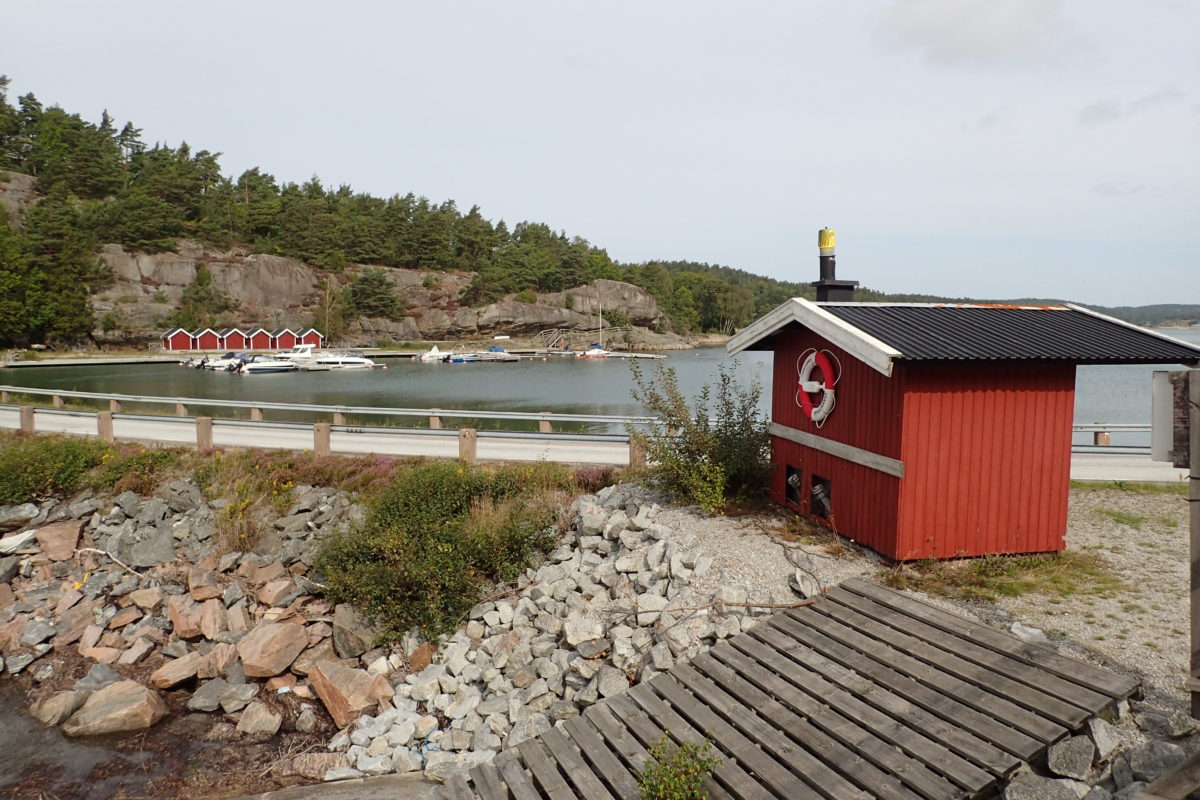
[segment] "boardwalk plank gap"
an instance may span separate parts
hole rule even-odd
[[[780,612],[691,660],[590,708],[546,733],[523,742],[444,786],[447,798],[629,800],[638,796],[638,776],[649,761],[649,748],[666,733],[674,743],[710,744],[722,763],[704,783],[712,798],[742,800],[979,800],[997,795],[1002,781],[1024,762],[1044,760],[1048,746],[1138,691],[1138,681],[1028,643],[867,581],[853,578],[806,607]]]

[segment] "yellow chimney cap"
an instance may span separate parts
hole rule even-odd
[[[818,236],[818,246],[822,256],[833,254],[836,243],[836,230],[827,227],[820,229]]]

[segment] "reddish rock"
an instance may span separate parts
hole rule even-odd
[[[357,718],[360,714],[392,696],[392,688],[384,676],[372,676],[364,670],[348,668],[339,661],[328,660],[320,662],[309,672],[308,677],[313,688],[339,727],[344,727]]]
[[[412,672],[416,673],[424,669],[432,663],[432,658],[436,650],[433,644],[429,642],[425,642],[418,646],[409,657],[408,662],[408,669]]]
[[[53,642],[55,648],[65,647],[81,639],[87,633],[94,623],[93,611],[98,601],[86,601],[73,606],[61,614],[58,621],[57,632]],[[90,643],[94,645],[102,631],[97,625],[97,638]]]
[[[84,521],[79,520],[71,520],[45,525],[37,530],[37,539],[42,548],[44,554],[53,561],[64,561],[73,558]]]
[[[15,597],[10,585],[6,583],[0,583],[0,609],[5,608],[13,603],[15,598]]]
[[[111,630],[117,630],[141,618],[142,614],[141,610],[135,606],[129,606],[119,611],[109,622],[107,627]]]
[[[284,671],[290,666],[307,644],[307,637],[303,626],[289,623],[261,623],[238,642],[237,648],[246,677],[271,677]]]
[[[244,710],[237,726],[237,732],[245,734],[265,734],[271,736],[278,732],[282,721],[282,715],[272,711],[266,704],[259,702],[253,702]]]
[[[284,578],[269,582],[262,587],[257,594],[257,598],[260,603],[267,606],[275,606],[281,598],[285,597],[293,588],[294,585],[291,579]]]
[[[337,660],[331,639],[325,639],[301,653],[292,666],[292,672],[301,675],[307,675],[318,662],[329,660]]]
[[[219,643],[210,652],[198,668],[197,674],[199,678],[206,679],[225,676],[233,665],[237,662],[238,656],[236,646],[228,643]]]
[[[196,676],[199,666],[205,657],[199,651],[194,651],[182,657],[168,662],[151,674],[150,681],[157,689],[169,689],[184,681]]]
[[[122,650],[117,648],[109,647],[92,647],[81,651],[81,655],[102,664],[113,664],[122,654]]]
[[[226,610],[226,620],[227,630],[232,631],[247,631],[250,627],[250,619],[244,604],[240,602]]]
[[[307,753],[294,757],[291,764],[291,771],[295,774],[314,781],[321,781],[325,774],[331,770],[344,768],[349,766],[348,757],[343,753]]]
[[[167,615],[176,636],[186,639],[194,638],[201,635],[201,621],[202,613],[199,605],[188,595],[176,595],[170,597],[167,604]]]
[[[136,641],[143,638],[156,643],[162,643],[165,637],[164,632],[159,628],[153,625],[143,625],[128,634],[130,641]]]
[[[43,699],[32,706],[29,711],[30,715],[37,719],[47,726],[57,726],[74,714],[85,702],[91,692],[85,691],[63,691]]]
[[[64,733],[70,736],[85,736],[147,729],[167,714],[167,707],[157,693],[132,680],[126,680],[109,685],[90,695],[82,707],[69,718],[63,726]]]
[[[191,597],[198,602],[204,601],[221,596],[223,590],[220,585],[218,575],[215,571],[204,569],[200,567],[194,567],[189,574],[188,584]]]
[[[213,640],[218,634],[226,629],[226,615],[224,605],[220,599],[207,599],[202,605],[200,626],[202,634],[206,639]]]
[[[295,675],[288,673],[273,677],[266,682],[265,687],[267,692],[275,693],[282,688],[293,689],[297,684],[297,679]]]
[[[77,602],[83,598],[83,594],[74,588],[71,588],[64,592],[54,609],[54,615],[59,618],[69,609],[73,607]]]
[[[131,592],[127,597],[136,605],[140,608],[146,611],[152,611],[158,607],[162,602],[163,598],[163,592],[161,588],[157,587],[142,589]]]
[[[104,631],[99,625],[93,624],[87,624],[79,640],[79,652],[82,654],[87,650],[97,645]]]

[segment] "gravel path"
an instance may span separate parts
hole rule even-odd
[[[1096,552],[1122,585],[1104,596],[1079,594],[1062,598],[1039,595],[999,598],[996,603],[966,602],[917,595],[937,605],[1005,628],[1015,621],[1041,629],[1064,651],[1142,678],[1150,703],[1176,711],[1184,706],[1187,697],[1182,688],[1188,669],[1188,508],[1184,496],[1106,489],[1074,489],[1070,497],[1067,549]],[[698,549],[714,560],[711,571],[690,588],[695,597],[710,595],[720,582],[749,587],[751,600],[762,602],[794,602],[796,596],[787,583],[799,559],[823,585],[834,585],[852,576],[873,577],[886,563],[875,554],[824,533],[798,535],[787,519],[774,514],[733,517],[705,517],[693,508],[679,508],[664,502],[659,521],[676,529],[679,545]]]

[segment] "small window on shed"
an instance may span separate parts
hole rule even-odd
[[[810,496],[810,513],[824,519],[829,519],[831,515],[831,485],[828,479],[813,475]]]
[[[789,464],[786,468],[785,500],[798,506],[802,503],[802,473],[800,469]]]

